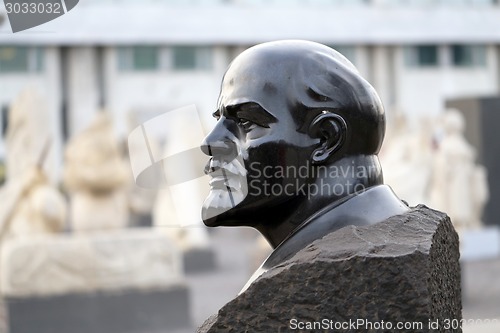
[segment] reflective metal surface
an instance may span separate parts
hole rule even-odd
[[[345,225],[365,225],[378,222],[390,216],[404,212],[407,208],[383,183],[382,171],[377,155],[383,140],[385,129],[384,109],[376,92],[349,61],[333,49],[317,43],[293,40],[264,43],[246,50],[233,61],[224,76],[215,116],[219,120],[202,145],[202,149],[210,158],[205,171],[211,178],[211,190],[203,206],[202,217],[206,226],[250,226],[259,230],[276,250],[261,268],[266,269],[287,258],[314,240]]]

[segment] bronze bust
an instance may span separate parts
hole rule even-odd
[[[385,129],[384,108],[375,90],[346,58],[331,48],[314,42],[292,40],[265,43],[249,48],[233,60],[224,76],[215,116],[219,120],[202,144],[202,151],[211,157],[204,172],[211,176],[210,192],[202,208],[203,221],[208,226],[252,226],[264,235],[274,249],[272,253],[250,280],[249,284],[264,271],[284,261],[315,240],[347,225],[367,225],[379,222],[391,216],[403,213],[409,209],[383,182],[382,170],[377,156],[383,140]]]

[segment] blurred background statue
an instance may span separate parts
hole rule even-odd
[[[418,126],[412,127],[408,124],[408,120],[403,113],[396,113],[394,118],[388,129],[388,134],[380,154],[381,162],[384,169],[384,180],[393,187],[394,191],[404,200],[413,206],[423,202],[428,202],[427,196],[428,188],[432,170],[432,127],[428,125],[430,120],[420,119]]]
[[[51,184],[44,166],[51,147],[51,139],[47,124],[47,109],[45,101],[40,97],[34,89],[28,88],[17,97],[9,111],[9,120],[6,137],[7,161],[7,181],[0,191],[0,199],[3,204],[0,209],[0,236],[5,235],[11,237],[30,236],[36,234],[48,234],[61,232],[65,226],[67,206],[64,198],[60,191]]]
[[[468,143],[464,137],[465,122],[463,117],[457,110],[448,109],[443,116],[443,136],[439,143],[437,151],[434,158],[432,178],[430,190],[430,200],[433,207],[447,212],[458,231],[481,227],[481,217],[484,206],[488,199],[487,177],[485,168],[475,163],[475,149]]]
[[[65,153],[64,183],[71,195],[71,229],[77,232],[96,231],[106,229],[119,229],[127,226],[129,214],[127,192],[127,184],[130,178],[128,169],[121,156],[118,143],[114,136],[111,118],[106,112],[100,112],[88,128],[77,135],[68,143]]]

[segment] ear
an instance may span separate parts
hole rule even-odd
[[[344,142],[346,137],[347,125],[344,119],[339,115],[331,113],[327,111],[322,111],[311,123],[309,130],[310,135],[320,139],[319,147],[314,150],[311,157],[312,163],[316,165],[325,163],[334,153],[338,151]]]

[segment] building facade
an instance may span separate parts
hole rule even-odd
[[[411,117],[440,114],[448,98],[495,95],[500,92],[500,5],[494,0],[267,0],[159,0],[155,1],[109,0],[105,1],[85,0],[69,12],[55,20],[24,32],[11,34],[7,19],[0,28],[0,126],[3,136],[8,120],[8,109],[14,98],[27,86],[35,87],[45,99],[48,105],[57,149],[54,159],[55,163],[62,160],[62,146],[67,139],[87,126],[95,113],[104,108],[115,115],[117,134],[125,138],[132,126],[162,112],[194,103],[204,116],[203,121],[207,128],[211,125],[210,115],[215,107],[221,78],[231,59],[247,47],[262,42],[280,39],[306,39],[321,42],[339,50],[357,66],[363,76],[376,88],[388,110],[397,110]]]

